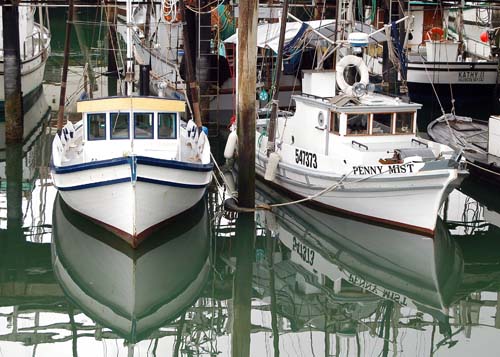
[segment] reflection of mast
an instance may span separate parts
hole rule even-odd
[[[274,356],[279,357],[279,334],[277,318],[277,304],[275,284],[274,259],[274,255],[276,243],[271,234],[270,230],[266,229],[266,238],[268,254],[268,265],[270,284],[271,310],[272,324],[273,338]]]

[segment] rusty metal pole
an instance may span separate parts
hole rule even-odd
[[[19,28],[19,10],[18,5],[14,5],[15,1],[6,1],[7,4],[2,6],[3,36],[4,54],[4,82],[5,104],[5,139],[7,144],[22,142],[24,129],[23,124],[23,108],[21,82],[21,66],[20,51]]]
[[[61,83],[60,94],[59,107],[57,125],[57,132],[60,133],[62,129],[63,125],[65,105],[66,94],[67,76],[69,61],[70,40],[71,32],[71,28],[73,20],[73,13],[74,11],[73,0],[69,0],[69,4],[66,24],[66,28],[64,50],[63,66]]]
[[[258,4],[256,0],[246,0],[239,2],[237,62],[237,113],[238,123],[237,127],[239,156],[238,161],[238,199],[240,207],[252,208],[255,207],[255,137],[256,103],[257,33],[257,6]]]

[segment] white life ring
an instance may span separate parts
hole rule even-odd
[[[347,66],[355,66],[361,78],[359,82],[366,86],[369,82],[369,75],[368,68],[362,58],[352,55],[347,55],[340,60],[337,65],[336,70],[338,76],[336,76],[336,81],[339,87],[344,93],[348,95],[352,95],[352,86],[347,83],[344,76],[344,71]]]

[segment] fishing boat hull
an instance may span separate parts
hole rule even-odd
[[[436,103],[436,96],[447,111],[453,103],[457,111],[464,113],[470,112],[479,105],[492,108],[495,103],[495,98],[494,94],[498,76],[498,63],[493,61],[483,62],[423,62],[415,60],[409,62],[407,73],[407,82],[409,95],[412,101],[426,103]]]
[[[93,162],[77,165],[61,167],[53,167],[54,184],[59,190],[64,201],[75,210],[102,224],[107,228],[126,240],[133,246],[137,246],[143,239],[162,224],[192,207],[202,198],[211,179],[212,164],[193,164],[135,156],[129,156],[123,158]]]
[[[439,209],[447,196],[453,189],[459,185],[460,179],[450,172],[435,173],[428,175],[418,175],[411,178],[398,180],[396,184],[394,179],[387,180],[381,179],[375,179],[360,183],[356,183],[352,180],[342,181],[345,185],[340,184],[342,177],[333,175],[316,175],[298,170],[294,170],[292,166],[280,163],[280,173],[276,177],[273,183],[300,198],[314,197],[311,202],[320,206],[393,226],[397,226],[406,230],[418,232],[429,235],[434,234]],[[265,156],[259,156],[258,164],[256,164],[256,173],[263,178],[267,161]],[[339,188],[317,196],[321,192],[331,187],[333,183],[339,183]]]

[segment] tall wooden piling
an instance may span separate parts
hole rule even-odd
[[[67,16],[66,27],[64,50],[63,66],[61,83],[60,94],[59,107],[57,125],[57,132],[60,133],[62,129],[63,125],[65,105],[66,96],[67,76],[69,61],[70,38],[71,34],[71,27],[73,20],[74,4],[74,0],[69,0],[69,4]]]
[[[23,108],[21,82],[21,65],[20,52],[19,29],[19,11],[17,1],[6,1],[2,7],[4,68],[4,82],[5,104],[5,139],[7,144],[22,142],[24,129],[23,124]]]
[[[256,0],[248,0],[239,2],[237,62],[237,116],[238,124],[237,128],[238,140],[238,150],[239,154],[238,163],[238,199],[240,207],[253,208],[255,205],[255,132],[256,110],[256,71],[257,65],[256,61],[257,55],[257,6],[258,4]]]

